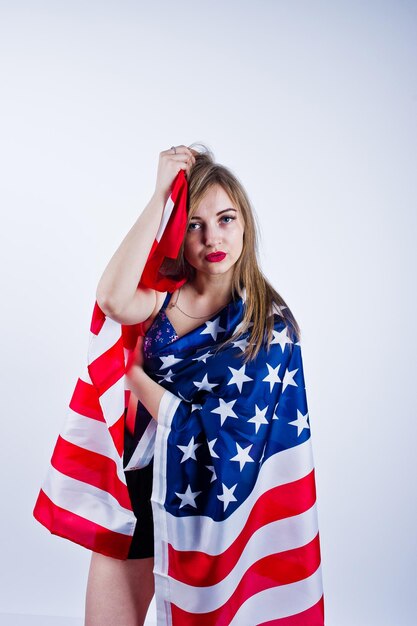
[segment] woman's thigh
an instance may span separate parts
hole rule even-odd
[[[92,552],[86,592],[85,619],[85,626],[137,626],[143,625],[148,608],[154,594],[153,557],[140,559],[119,560]]]

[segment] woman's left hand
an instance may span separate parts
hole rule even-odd
[[[157,420],[160,401],[166,390],[151,378],[144,369],[143,340],[142,335],[138,340],[134,350],[131,355],[126,365],[126,388],[135,394],[156,421]]]

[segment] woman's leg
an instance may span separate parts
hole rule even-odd
[[[144,622],[148,608],[154,594],[153,557],[138,559],[119,560],[93,552],[91,560],[86,591],[85,626],[142,626]]]

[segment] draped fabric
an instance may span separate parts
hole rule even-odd
[[[249,340],[249,330],[235,342],[216,351],[221,341],[229,337],[244,318],[245,292],[242,297],[226,306],[220,313],[191,332],[162,347],[155,344],[155,351],[146,358],[146,369],[151,377],[166,388],[159,409],[154,450],[154,471],[152,501],[155,535],[155,576],[158,625],[205,626],[275,624],[317,626],[324,624],[324,605],[314,468],[309,417],[300,343],[292,343],[281,315],[275,309],[273,338],[269,350],[265,346],[254,360],[243,364],[243,351]]]
[[[250,338],[250,329],[228,346],[221,345],[243,321],[245,292],[213,317],[185,335],[165,344],[149,344],[145,360],[145,371],[165,389],[155,421],[126,386],[126,367],[142,326],[124,326],[105,316],[96,302],[93,310],[87,368],[77,381],[65,423],[56,443],[49,469],[34,509],[34,517],[54,534],[59,535],[95,551],[120,559],[127,558],[136,522],[129,497],[124,472],[143,467],[153,459],[153,486],[151,500],[154,520],[155,552],[154,576],[158,626],[253,626],[257,625],[324,626],[324,606],[314,464],[301,347],[291,339],[278,306],[273,308],[274,330],[271,346],[262,348],[256,358],[244,364],[242,354]],[[186,180],[181,171],[175,184],[143,276],[147,286],[172,292],[183,280],[167,282],[158,270],[165,257],[175,258],[184,235]]]
[[[104,314],[96,301],[93,309],[86,367],[77,380],[69,405],[64,423],[55,445],[50,464],[33,510],[34,517],[52,533],[68,539],[94,551],[120,559],[127,558],[136,523],[127,488],[123,465],[125,430],[134,432],[138,401],[126,383],[126,368],[139,335],[143,334],[141,324],[131,325],[120,324]],[[174,290],[185,281],[180,278],[176,280],[163,276],[159,270],[165,258],[176,258],[185,234],[186,220],[187,179],[181,169],[173,183],[170,195],[164,208],[161,223],[140,281],[140,286],[152,287],[160,291]],[[146,448],[141,462],[146,464],[152,456],[151,446],[146,446],[155,439],[155,423],[152,419],[144,430],[142,444]]]

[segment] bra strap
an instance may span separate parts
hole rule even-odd
[[[161,308],[161,310],[165,310],[165,309],[169,302],[170,298],[172,295],[172,293],[171,292],[167,292],[167,294]]]

